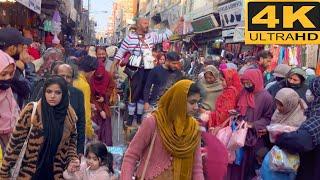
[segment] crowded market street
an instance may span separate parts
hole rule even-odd
[[[228,0],[30,0],[0,0],[0,179],[61,180],[130,180],[134,179],[155,180],[319,180],[320,154],[320,16],[319,0],[302,1]]]

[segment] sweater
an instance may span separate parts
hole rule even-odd
[[[2,165],[0,171],[0,179],[10,179],[10,172],[13,168],[19,157],[21,150],[29,132],[31,125],[31,116],[33,108],[33,104],[31,103],[27,104],[21,113],[20,117],[17,122],[14,130],[7,145],[6,153],[3,159]],[[76,122],[77,120],[76,115],[72,107],[69,106],[66,117],[64,123],[64,128],[62,137],[56,154],[54,158],[53,170],[54,174],[54,179],[62,179],[63,172],[71,160],[77,159],[76,146],[77,141]],[[37,164],[42,145],[45,142],[43,125],[41,115],[41,103],[38,103],[36,112],[35,117],[32,123],[33,127],[31,131],[23,158],[19,174],[17,179],[31,179],[35,173],[37,169]]]
[[[90,138],[93,136],[94,132],[92,125],[91,114],[91,105],[90,101],[91,95],[91,91],[90,86],[83,73],[80,72],[77,79],[73,82],[73,86],[78,89],[82,91],[84,98],[85,117],[85,123],[86,121],[85,129],[85,133],[88,138]]]
[[[158,66],[156,67],[150,71],[144,90],[144,102],[147,103],[152,104],[156,103],[159,97],[164,93],[166,89],[170,87],[178,80],[182,78],[182,73],[179,71],[171,71],[167,69],[166,69],[162,66]]]
[[[116,54],[115,59],[120,60],[122,59],[127,52],[129,52],[132,54],[139,55],[137,56],[141,55],[139,39],[137,34],[135,33],[130,33],[130,34],[126,36]],[[146,34],[145,37],[145,42],[150,46],[147,48],[151,50],[156,44],[157,44],[161,43],[166,40],[168,40],[172,33],[169,29],[166,29],[165,32],[161,33],[151,32]]]
[[[121,172],[120,180],[131,180],[134,173],[137,162],[140,160],[137,171],[137,176],[141,177],[144,166],[145,165],[149,150],[149,144],[151,143],[154,133],[156,129],[156,118],[152,115],[148,114],[143,120],[141,125],[133,139],[130,144],[125,154],[122,165]],[[166,150],[162,142],[161,136],[157,133],[154,144],[153,149],[151,154],[146,172],[145,179],[154,179],[171,166],[173,162],[173,158]],[[201,153],[200,144],[195,152],[193,167],[193,180],[204,180]]]

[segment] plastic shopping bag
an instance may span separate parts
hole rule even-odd
[[[267,129],[269,133],[270,142],[273,143],[274,143],[279,135],[285,132],[291,132],[297,130],[297,127],[289,126],[276,123],[275,124],[271,124],[267,126]]]
[[[227,147],[231,150],[235,150],[240,148],[244,146],[245,144],[246,137],[248,129],[247,124],[245,121],[241,121],[235,130],[233,131]]]
[[[262,179],[265,180],[295,180],[296,174],[292,172],[283,172],[273,171],[270,167],[270,157],[271,155],[270,150],[264,158],[262,165],[260,169],[260,174]]]
[[[230,126],[226,126],[228,127],[223,127],[225,128],[220,129],[216,135],[217,139],[218,139],[227,147],[228,144],[232,134],[232,130]]]
[[[244,153],[244,149],[242,148],[240,148],[236,150],[235,153],[235,159],[234,164],[239,165],[241,165],[242,159],[243,161]]]
[[[300,164],[300,159],[298,154],[291,154],[281,149],[277,146],[273,146],[273,147],[270,152],[270,169],[275,170],[273,171],[288,172],[297,172],[298,168]]]

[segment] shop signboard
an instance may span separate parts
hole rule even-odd
[[[235,42],[244,42],[245,40],[244,31],[245,33],[245,28],[243,27],[237,27],[234,29],[234,33],[233,40]]]
[[[223,38],[228,37],[233,37],[235,32],[235,29],[227,29],[222,31],[222,36]]]
[[[215,29],[221,28],[220,27],[220,25],[215,15],[213,14],[206,16],[195,20],[191,23],[193,28],[194,33],[203,33],[211,31]]]
[[[41,13],[41,0],[15,0],[26,7],[31,10],[39,14]]]
[[[242,23],[243,21],[243,1],[241,0],[237,0],[232,2],[218,7],[218,12],[219,10],[220,17],[222,24],[223,27],[228,27],[237,25]]]

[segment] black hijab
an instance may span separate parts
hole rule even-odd
[[[53,178],[53,164],[55,156],[63,134],[64,126],[64,122],[66,117],[69,104],[69,95],[67,82],[61,76],[55,75],[47,78],[44,85],[42,98],[41,99],[41,112],[43,127],[44,143],[41,149],[38,160],[37,170],[36,174],[37,178],[44,178],[49,179]],[[45,96],[46,90],[49,86],[55,84],[60,86],[62,92],[62,96],[61,100],[59,104],[55,106],[50,106],[47,101]]]

